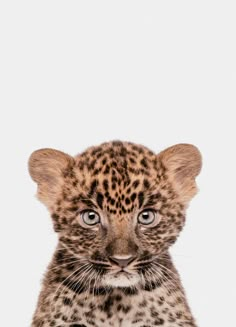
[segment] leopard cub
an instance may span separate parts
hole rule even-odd
[[[157,154],[142,146],[127,142],[113,141],[93,147],[74,157],[57,150],[43,149],[36,151],[30,156],[29,169],[31,177],[38,185],[37,196],[47,207],[51,215],[54,228],[58,235],[58,244],[45,276],[31,327],[110,327],[151,327],[155,326],[172,327],[182,327],[197,326],[190,311],[180,279],[169,253],[169,248],[175,241],[184,225],[186,209],[190,200],[196,193],[195,177],[199,174],[201,167],[201,155],[195,146],[188,144],[175,145]]]

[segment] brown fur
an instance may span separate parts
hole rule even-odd
[[[177,144],[157,154],[142,146],[126,142],[115,141],[90,148],[74,158],[57,150],[47,149],[38,150],[31,155],[29,162],[29,170],[33,179],[38,185],[38,197],[48,207],[53,220],[55,231],[59,233],[59,243],[44,280],[43,287],[34,317],[32,326],[118,326],[154,326],[161,325],[165,327],[184,326],[196,326],[189,310],[179,278],[167,250],[175,241],[183,227],[185,220],[185,211],[189,202],[196,192],[195,178],[201,170],[201,157],[197,148],[188,144]],[[135,276],[121,279],[106,280],[109,273],[114,268],[111,258],[116,256],[132,256],[136,259],[128,266]],[[137,223],[137,217],[144,209],[150,209],[158,214],[158,223],[154,228]],[[80,212],[86,209],[93,210],[100,216],[101,222],[92,228],[82,223]],[[104,285],[108,281],[114,284]]]

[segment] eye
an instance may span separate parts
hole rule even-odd
[[[100,221],[100,217],[96,212],[91,210],[86,210],[88,211],[83,211],[80,215],[82,219],[85,224],[90,226],[98,224]]]
[[[156,211],[149,209],[147,209],[143,211],[138,215],[138,221],[140,224],[147,225],[153,224],[156,220],[157,223],[157,215]]]

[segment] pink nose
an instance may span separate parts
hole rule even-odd
[[[123,268],[127,267],[133,260],[134,262],[135,257],[133,256],[125,257],[121,258],[123,257],[113,256],[108,258],[110,259],[109,260],[114,264],[114,263],[120,267]]]

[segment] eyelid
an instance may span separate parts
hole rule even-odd
[[[158,213],[157,209],[155,208],[149,207],[145,207],[147,208],[142,208],[144,209],[140,210],[138,214],[139,214],[145,211],[152,211],[156,213]]]
[[[77,215],[79,215],[84,212],[92,211],[99,215],[99,214],[96,209],[98,208],[90,208],[86,207],[84,208],[79,208],[77,211]]]
[[[80,199],[81,207],[84,207],[85,209],[86,211],[86,209],[90,210],[94,210],[94,211],[98,210],[98,206],[97,208],[95,201],[94,203],[92,199],[84,198],[82,199]]]

